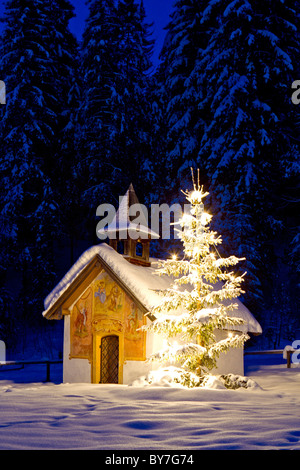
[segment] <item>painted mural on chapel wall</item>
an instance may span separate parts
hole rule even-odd
[[[94,316],[95,330],[108,333],[117,332],[124,334],[124,358],[135,360],[145,359],[144,354],[144,341],[145,333],[138,330],[144,323],[144,315],[137,307],[133,301],[129,297],[113,279],[106,273],[106,272],[102,272],[93,283],[94,289]]]
[[[72,357],[89,358],[92,351],[92,320],[93,298],[93,290],[90,286],[87,290],[76,303],[72,309],[71,320],[71,338],[70,353]]]
[[[119,334],[124,336],[124,359],[139,360],[145,360],[145,333],[138,330],[145,322],[144,315],[130,298],[114,280],[104,271],[97,276],[97,277],[88,289],[73,307],[71,319],[71,357],[92,358],[92,334]]]

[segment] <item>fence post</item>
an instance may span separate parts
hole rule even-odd
[[[287,368],[291,368],[291,353],[294,351],[289,350],[285,351],[287,352]]]

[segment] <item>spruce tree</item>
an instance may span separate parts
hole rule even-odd
[[[179,231],[179,235],[183,243],[184,255],[182,259],[172,258],[161,262],[157,274],[172,276],[175,280],[169,289],[162,291],[163,300],[149,312],[157,318],[145,329],[177,340],[169,344],[165,349],[154,354],[151,359],[166,362],[179,362],[184,370],[197,376],[201,384],[213,368],[217,367],[217,360],[221,353],[228,351],[231,347],[241,347],[248,338],[247,334],[230,334],[227,338],[217,341],[215,335],[217,329],[224,329],[243,324],[243,320],[233,313],[238,305],[230,300],[237,298],[242,293],[241,286],[244,275],[236,275],[229,268],[237,264],[242,260],[234,256],[223,258],[219,257],[215,246],[222,244],[222,238],[215,232],[210,230],[209,225],[212,216],[205,212],[203,201],[208,194],[197,182],[193,191],[186,193],[186,198],[190,205],[190,213],[184,213],[179,225],[184,229]],[[192,380],[188,378],[187,382],[191,384]]]
[[[196,161],[198,149],[198,137],[203,133],[203,118],[198,110],[199,92],[195,84],[189,81],[190,75],[194,69],[199,54],[206,46],[210,33],[201,26],[202,11],[204,2],[195,0],[177,0],[174,4],[170,22],[166,27],[167,32],[163,48],[160,55],[161,63],[156,73],[157,87],[157,94],[161,116],[161,129],[157,136],[158,146],[163,146],[162,153],[162,163],[168,169],[167,182],[170,191],[173,191],[174,197],[178,196],[176,188],[183,183],[191,164]]]
[[[217,0],[198,2],[179,0],[174,5],[174,11],[169,25],[162,56],[159,104],[157,141],[163,141],[165,156],[162,160],[170,175],[166,185],[171,188],[184,184],[185,171],[194,160],[201,169],[202,180],[208,182],[212,190],[208,201],[217,217],[212,221],[216,230],[222,232],[224,242],[221,249],[225,256],[231,249],[246,256],[245,269],[248,273],[247,299],[261,305],[266,286],[262,280],[267,278],[267,271],[277,269],[274,253],[274,246],[279,235],[288,234],[287,226],[293,224],[286,206],[288,188],[297,185],[299,150],[296,109],[291,102],[291,84],[299,74],[298,60],[299,52],[299,2],[273,2]],[[285,236],[285,244],[291,240],[291,236]]]
[[[146,95],[147,91],[147,74],[151,66],[150,58],[152,49],[152,42],[149,38],[149,28],[146,23],[143,4],[139,5],[133,0],[127,0],[116,2],[94,0],[90,2],[90,9],[83,37],[82,54],[82,67],[84,79],[84,87],[80,118],[82,125],[81,137],[82,159],[78,166],[80,175],[79,184],[82,189],[82,204],[94,214],[97,206],[102,202],[116,203],[119,195],[133,180],[138,190],[141,173],[143,177],[143,184],[148,175],[149,169],[151,124],[149,118],[151,114]]]
[[[152,164],[151,145],[152,124],[151,113],[151,108],[148,98],[148,80],[152,65],[153,41],[151,37],[150,25],[146,22],[146,17],[143,2],[139,5],[135,0],[120,0],[118,4],[118,17],[119,25],[117,61],[118,72],[115,83],[115,93],[112,104],[116,126],[116,132],[113,136],[113,146],[118,149],[118,157],[117,161],[121,166],[127,181],[135,181],[135,187],[137,191],[144,194],[148,192],[155,174]]]
[[[81,74],[83,78],[83,91],[79,115],[80,130],[79,145],[79,151],[80,159],[74,171],[78,178],[77,184],[82,194],[82,206],[93,212],[100,202],[102,194],[106,194],[109,201],[111,196],[110,181],[119,177],[120,173],[118,167],[113,168],[110,162],[112,151],[109,144],[110,135],[114,132],[111,105],[111,98],[116,70],[114,66],[117,43],[117,19],[115,2],[94,0],[88,1],[89,13],[85,26],[81,48]]]
[[[82,223],[83,215],[79,207],[80,189],[77,184],[75,169],[80,158],[79,139],[80,134],[79,115],[79,108],[82,97],[82,79],[80,71],[79,45],[76,38],[71,32],[68,25],[74,14],[74,6],[67,0],[57,0],[51,2],[51,8],[49,12],[54,22],[56,34],[53,42],[59,75],[57,79],[57,100],[60,105],[58,120],[59,128],[55,140],[55,156],[56,164],[53,170],[53,179],[56,191],[59,196],[59,201],[57,217],[57,223],[60,228],[60,244],[66,252],[65,265],[71,266],[75,261],[76,255],[76,242],[82,238]]]
[[[38,322],[43,308],[43,300],[55,282],[54,249],[54,242],[59,235],[59,213],[58,209],[60,197],[57,190],[57,174],[61,163],[58,158],[59,150],[58,145],[60,133],[66,122],[67,107],[64,96],[69,85],[71,61],[65,40],[72,8],[68,2],[30,1],[9,0],[6,4],[4,22],[4,30],[0,45],[0,64],[1,76],[6,83],[7,95],[6,105],[1,107],[0,131],[2,146],[2,158],[0,171],[2,184],[0,196],[1,204],[1,264],[4,265],[3,255],[11,279],[12,272],[18,272],[14,285],[9,288],[13,290],[16,303],[14,311],[25,317],[27,322]]]
[[[299,41],[299,15],[296,7],[299,2],[285,2],[231,1],[222,2],[210,1],[202,16],[202,25],[218,24],[213,30],[207,47],[200,56],[191,78],[203,91],[204,98],[197,102],[206,122],[205,131],[199,145],[198,162],[210,179],[213,197],[214,211],[218,210],[216,229],[221,230],[224,236],[224,246],[231,247],[238,253],[243,252],[247,259],[245,267],[248,273],[249,290],[252,299],[262,300],[264,286],[261,279],[266,276],[265,265],[272,271],[273,246],[282,226],[282,219],[278,208],[281,204],[282,187],[284,187],[284,176],[290,160],[299,154],[292,117],[295,113],[290,98],[289,88],[298,69]]]

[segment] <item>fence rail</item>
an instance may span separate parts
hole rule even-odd
[[[23,366],[19,368],[24,368],[25,365],[32,365],[45,364],[46,366],[46,378],[45,382],[50,382],[50,370],[51,364],[61,364],[64,362],[61,360],[40,360],[33,361],[29,360],[25,360],[23,361],[10,361],[0,362],[0,373],[2,367],[3,367],[12,365]],[[18,369],[13,369],[16,370]]]
[[[280,354],[283,356],[284,351],[286,353],[287,361],[287,368],[291,368],[291,355],[296,351],[292,349],[289,349],[285,351],[283,349],[277,350],[272,350],[252,351],[244,351],[244,355],[256,355],[254,354],[260,355],[279,354]]]

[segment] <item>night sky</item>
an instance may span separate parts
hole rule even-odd
[[[169,15],[172,10],[172,7],[174,0],[144,0],[145,9],[150,23],[154,22],[153,29],[153,37],[156,41],[153,60],[155,64],[162,46],[165,34],[164,28],[169,21]],[[85,0],[71,0],[75,7],[76,17],[70,21],[70,27],[73,33],[80,39],[84,28],[84,22],[88,13],[88,9],[85,3]],[[2,15],[4,8],[5,0],[0,0],[0,16]],[[0,33],[3,27],[3,26],[0,22]]]

